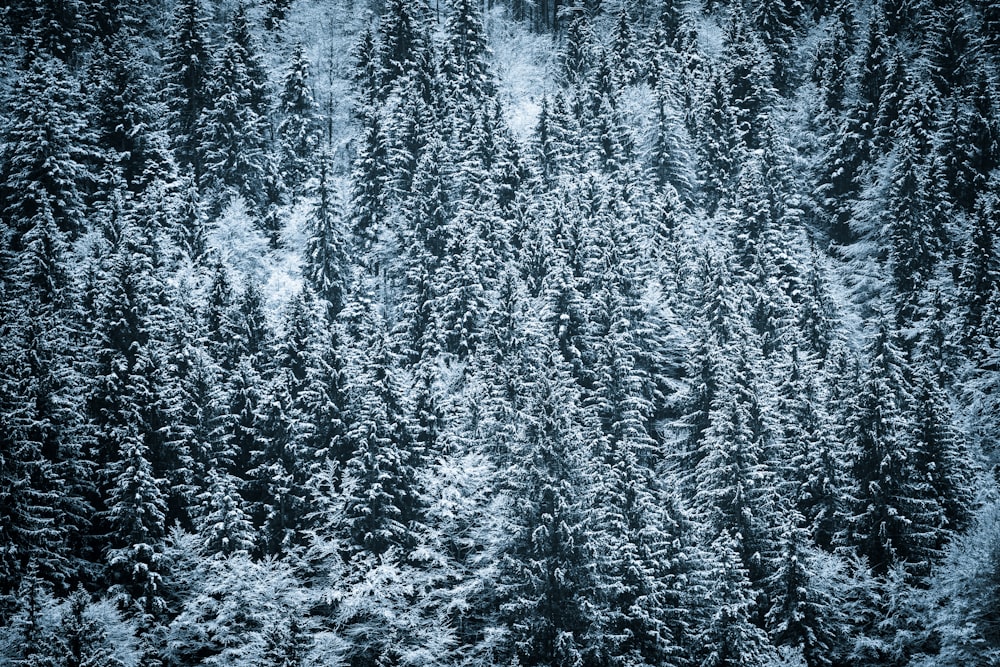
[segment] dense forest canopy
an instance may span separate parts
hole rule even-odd
[[[1000,1],[962,0],[7,0],[0,20],[0,663],[36,667],[228,666],[475,667],[998,666],[1000,650]]]

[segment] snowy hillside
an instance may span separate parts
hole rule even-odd
[[[1000,664],[1000,90],[1000,3],[988,0],[186,0],[10,0],[0,11],[0,664],[40,666],[469,667],[963,666]]]

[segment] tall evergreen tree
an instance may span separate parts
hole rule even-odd
[[[446,39],[441,69],[449,84],[454,87],[459,98],[478,100],[489,97],[495,88],[487,62],[490,55],[478,2],[471,0],[453,0],[445,25]]]
[[[23,248],[20,238],[35,221],[50,216],[58,228],[72,237],[83,231],[85,214],[84,193],[90,179],[87,166],[91,151],[88,145],[89,136],[69,72],[61,62],[34,53],[27,67],[21,71],[8,95],[9,121],[4,125],[3,178],[2,195],[4,219],[12,235],[6,242],[8,251],[20,252]]]
[[[121,170],[121,176],[130,190],[140,191],[159,175],[169,172],[167,140],[160,126],[161,108],[154,103],[147,71],[148,67],[137,55],[139,41],[124,28],[112,38],[104,48],[104,53],[96,64],[96,123],[99,145],[108,152],[106,162]]]
[[[353,452],[345,470],[344,491],[348,535],[356,548],[379,556],[392,547],[407,547],[412,545],[416,521],[420,520],[423,502],[416,475],[420,454],[415,450],[412,431],[397,374],[398,369],[388,345],[386,334],[379,322],[374,322],[368,343],[371,347],[368,357],[360,369],[356,391],[356,416],[348,433]]]
[[[268,149],[270,102],[266,72],[259,60],[259,49],[250,32],[245,6],[239,5],[226,33],[224,44],[209,76],[208,102],[198,120],[196,133],[200,160],[207,184],[217,194],[216,212],[220,211],[230,193],[238,194],[255,207],[255,213],[261,217],[275,200],[270,160]]]
[[[210,99],[208,91],[211,66],[211,46],[209,42],[207,21],[202,15],[201,0],[181,0],[177,5],[170,34],[171,38],[164,59],[165,81],[165,98],[168,109],[167,126],[171,136],[178,163],[193,168],[195,183],[199,183],[202,172],[198,143],[198,122]]]
[[[277,136],[280,144],[282,177],[286,186],[294,192],[298,192],[311,175],[318,157],[317,151],[321,136],[321,123],[310,86],[308,62],[301,44],[296,44],[286,73],[282,90],[279,100],[282,119],[277,128]]]
[[[589,495],[583,457],[583,435],[579,418],[575,413],[573,384],[557,352],[539,371],[531,396],[519,456],[513,472],[511,532],[505,551],[500,583],[503,599],[500,612],[512,631],[511,657],[522,664],[567,666],[580,664],[596,646],[592,637],[594,618],[588,599],[596,584],[585,503]]]
[[[935,555],[941,509],[938,501],[916,475],[914,449],[907,430],[907,413],[912,400],[902,356],[890,325],[881,319],[868,350],[869,366],[860,383],[848,432],[851,484],[847,539],[869,562],[874,572],[885,575],[896,564],[903,564],[915,576],[925,575]]]
[[[346,253],[345,230],[341,229],[342,224],[335,209],[336,204],[330,180],[330,157],[324,154],[319,159],[317,190],[318,200],[309,219],[309,235],[307,241],[303,271],[307,281],[317,296],[326,302],[330,319],[335,318],[345,305],[348,276],[348,265]]]

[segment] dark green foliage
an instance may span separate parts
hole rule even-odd
[[[542,367],[534,387],[521,442],[514,446],[521,450],[511,476],[516,500],[512,508],[510,541],[505,550],[500,584],[503,597],[501,615],[511,628],[512,644],[507,650],[522,664],[547,664],[570,667],[588,659],[589,637],[594,621],[588,599],[596,583],[592,562],[592,547],[588,542],[584,501],[587,496],[581,427],[572,402],[572,380],[556,355]]]
[[[384,2],[13,0],[0,11],[0,303],[0,662],[34,667],[231,665],[620,667],[993,665],[997,654],[996,435],[1000,426],[1000,269],[997,254],[997,8],[987,0],[724,1],[388,0]]]
[[[106,161],[120,170],[122,178],[131,190],[140,191],[152,180],[168,171],[167,141],[160,125],[161,107],[151,101],[152,95],[146,64],[137,57],[138,40],[123,29],[108,42],[103,57],[98,61],[96,75],[98,82],[96,93],[98,140],[102,148],[108,152]]]
[[[201,13],[201,0],[183,0],[178,3],[171,32],[171,39],[164,58],[166,100],[168,111],[167,122],[178,163],[192,166],[197,184],[203,172],[199,152],[197,133],[198,122],[209,101],[208,83],[211,64],[207,25]]]
[[[908,431],[909,409],[912,397],[904,372],[902,356],[890,325],[882,320],[868,350],[869,366],[859,386],[849,430],[851,488],[848,539],[867,558],[874,572],[884,574],[897,564],[905,566],[915,576],[926,575],[937,553],[941,518],[941,501],[918,475],[916,449]]]
[[[290,64],[286,73],[279,101],[283,118],[276,130],[281,151],[281,167],[284,184],[294,192],[299,192],[316,167],[321,136],[321,123],[310,86],[309,67],[301,44],[296,44]]]
[[[21,237],[32,225],[51,219],[62,232],[75,235],[83,230],[85,210],[83,196],[90,177],[86,163],[91,154],[85,123],[79,107],[80,101],[74,90],[66,66],[54,59],[34,54],[26,68],[21,70],[8,96],[9,119],[4,125],[3,184],[0,188],[3,198],[3,213],[9,230],[5,248],[16,253],[23,249]]]
[[[268,148],[270,99],[266,72],[259,60],[258,46],[250,31],[245,8],[241,5],[234,14],[219,55],[210,73],[207,86],[208,101],[197,121],[198,158],[205,176],[205,184],[216,193],[216,212],[220,211],[230,194],[238,194],[253,206],[257,215],[263,216],[267,206],[275,201]]]

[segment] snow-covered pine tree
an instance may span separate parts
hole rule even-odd
[[[332,322],[345,306],[349,267],[346,252],[347,242],[340,217],[335,209],[336,205],[330,171],[330,155],[322,154],[318,162],[318,179],[316,187],[317,202],[309,218],[308,236],[303,267],[304,277],[317,296],[325,302],[328,316]]]
[[[285,186],[295,193],[301,192],[304,185],[314,172],[320,155],[318,151],[322,133],[322,125],[310,85],[309,66],[303,46],[298,42],[294,48],[285,76],[279,100],[282,119],[277,128],[277,138],[280,148],[281,175]]]
[[[171,37],[164,56],[165,101],[167,106],[166,121],[178,163],[193,169],[194,183],[199,185],[202,173],[197,127],[202,114],[209,102],[208,86],[211,67],[210,47],[207,22],[202,13],[201,0],[181,0],[177,4],[170,33]]]
[[[383,323],[372,313],[366,345],[367,354],[357,371],[354,387],[353,420],[347,436],[351,444],[351,455],[344,472],[345,529],[355,549],[379,556],[391,548],[413,546],[414,523],[420,520],[423,502],[416,473],[420,463],[414,442],[398,366],[390,349]]]
[[[510,631],[503,655],[522,664],[547,664],[556,667],[571,667],[585,662],[598,647],[594,614],[590,600],[596,584],[587,508],[590,492],[585,460],[583,427],[575,402],[575,385],[558,351],[553,351],[550,358],[541,363],[531,390],[520,442],[514,444],[516,453],[510,474],[510,530],[504,549],[499,585],[501,598],[500,617]]]
[[[274,201],[269,149],[270,95],[267,74],[259,60],[259,48],[249,29],[246,7],[241,4],[234,14],[219,54],[210,72],[207,87],[208,100],[197,122],[196,131],[198,156],[204,172],[205,184],[214,195],[214,213],[219,214],[232,194],[238,194],[251,204],[255,215],[262,216]]]
[[[847,434],[850,480],[846,541],[867,559],[874,573],[884,575],[895,565],[904,565],[913,576],[925,576],[938,553],[937,548],[941,510],[939,501],[916,474],[916,454],[908,428],[908,412],[913,401],[904,359],[896,341],[896,333],[883,317],[876,324],[877,330],[867,349],[868,365],[858,389]]]
[[[171,168],[167,138],[161,126],[162,107],[154,101],[148,66],[139,56],[138,39],[126,28],[118,32],[105,44],[103,52],[95,62],[93,76],[95,83],[93,110],[98,143],[106,153],[104,160],[107,165],[121,171],[121,177],[132,191],[139,192],[158,176],[169,175]]]
[[[92,152],[89,146],[90,135],[80,108],[80,100],[69,72],[61,62],[46,55],[31,53],[26,66],[19,73],[7,96],[8,121],[3,126],[4,148],[2,155],[3,184],[0,188],[5,219],[10,230],[5,241],[6,250],[17,253],[23,249],[21,237],[38,217],[50,216],[60,230],[75,238],[85,227],[84,190],[91,180],[87,165]]]

